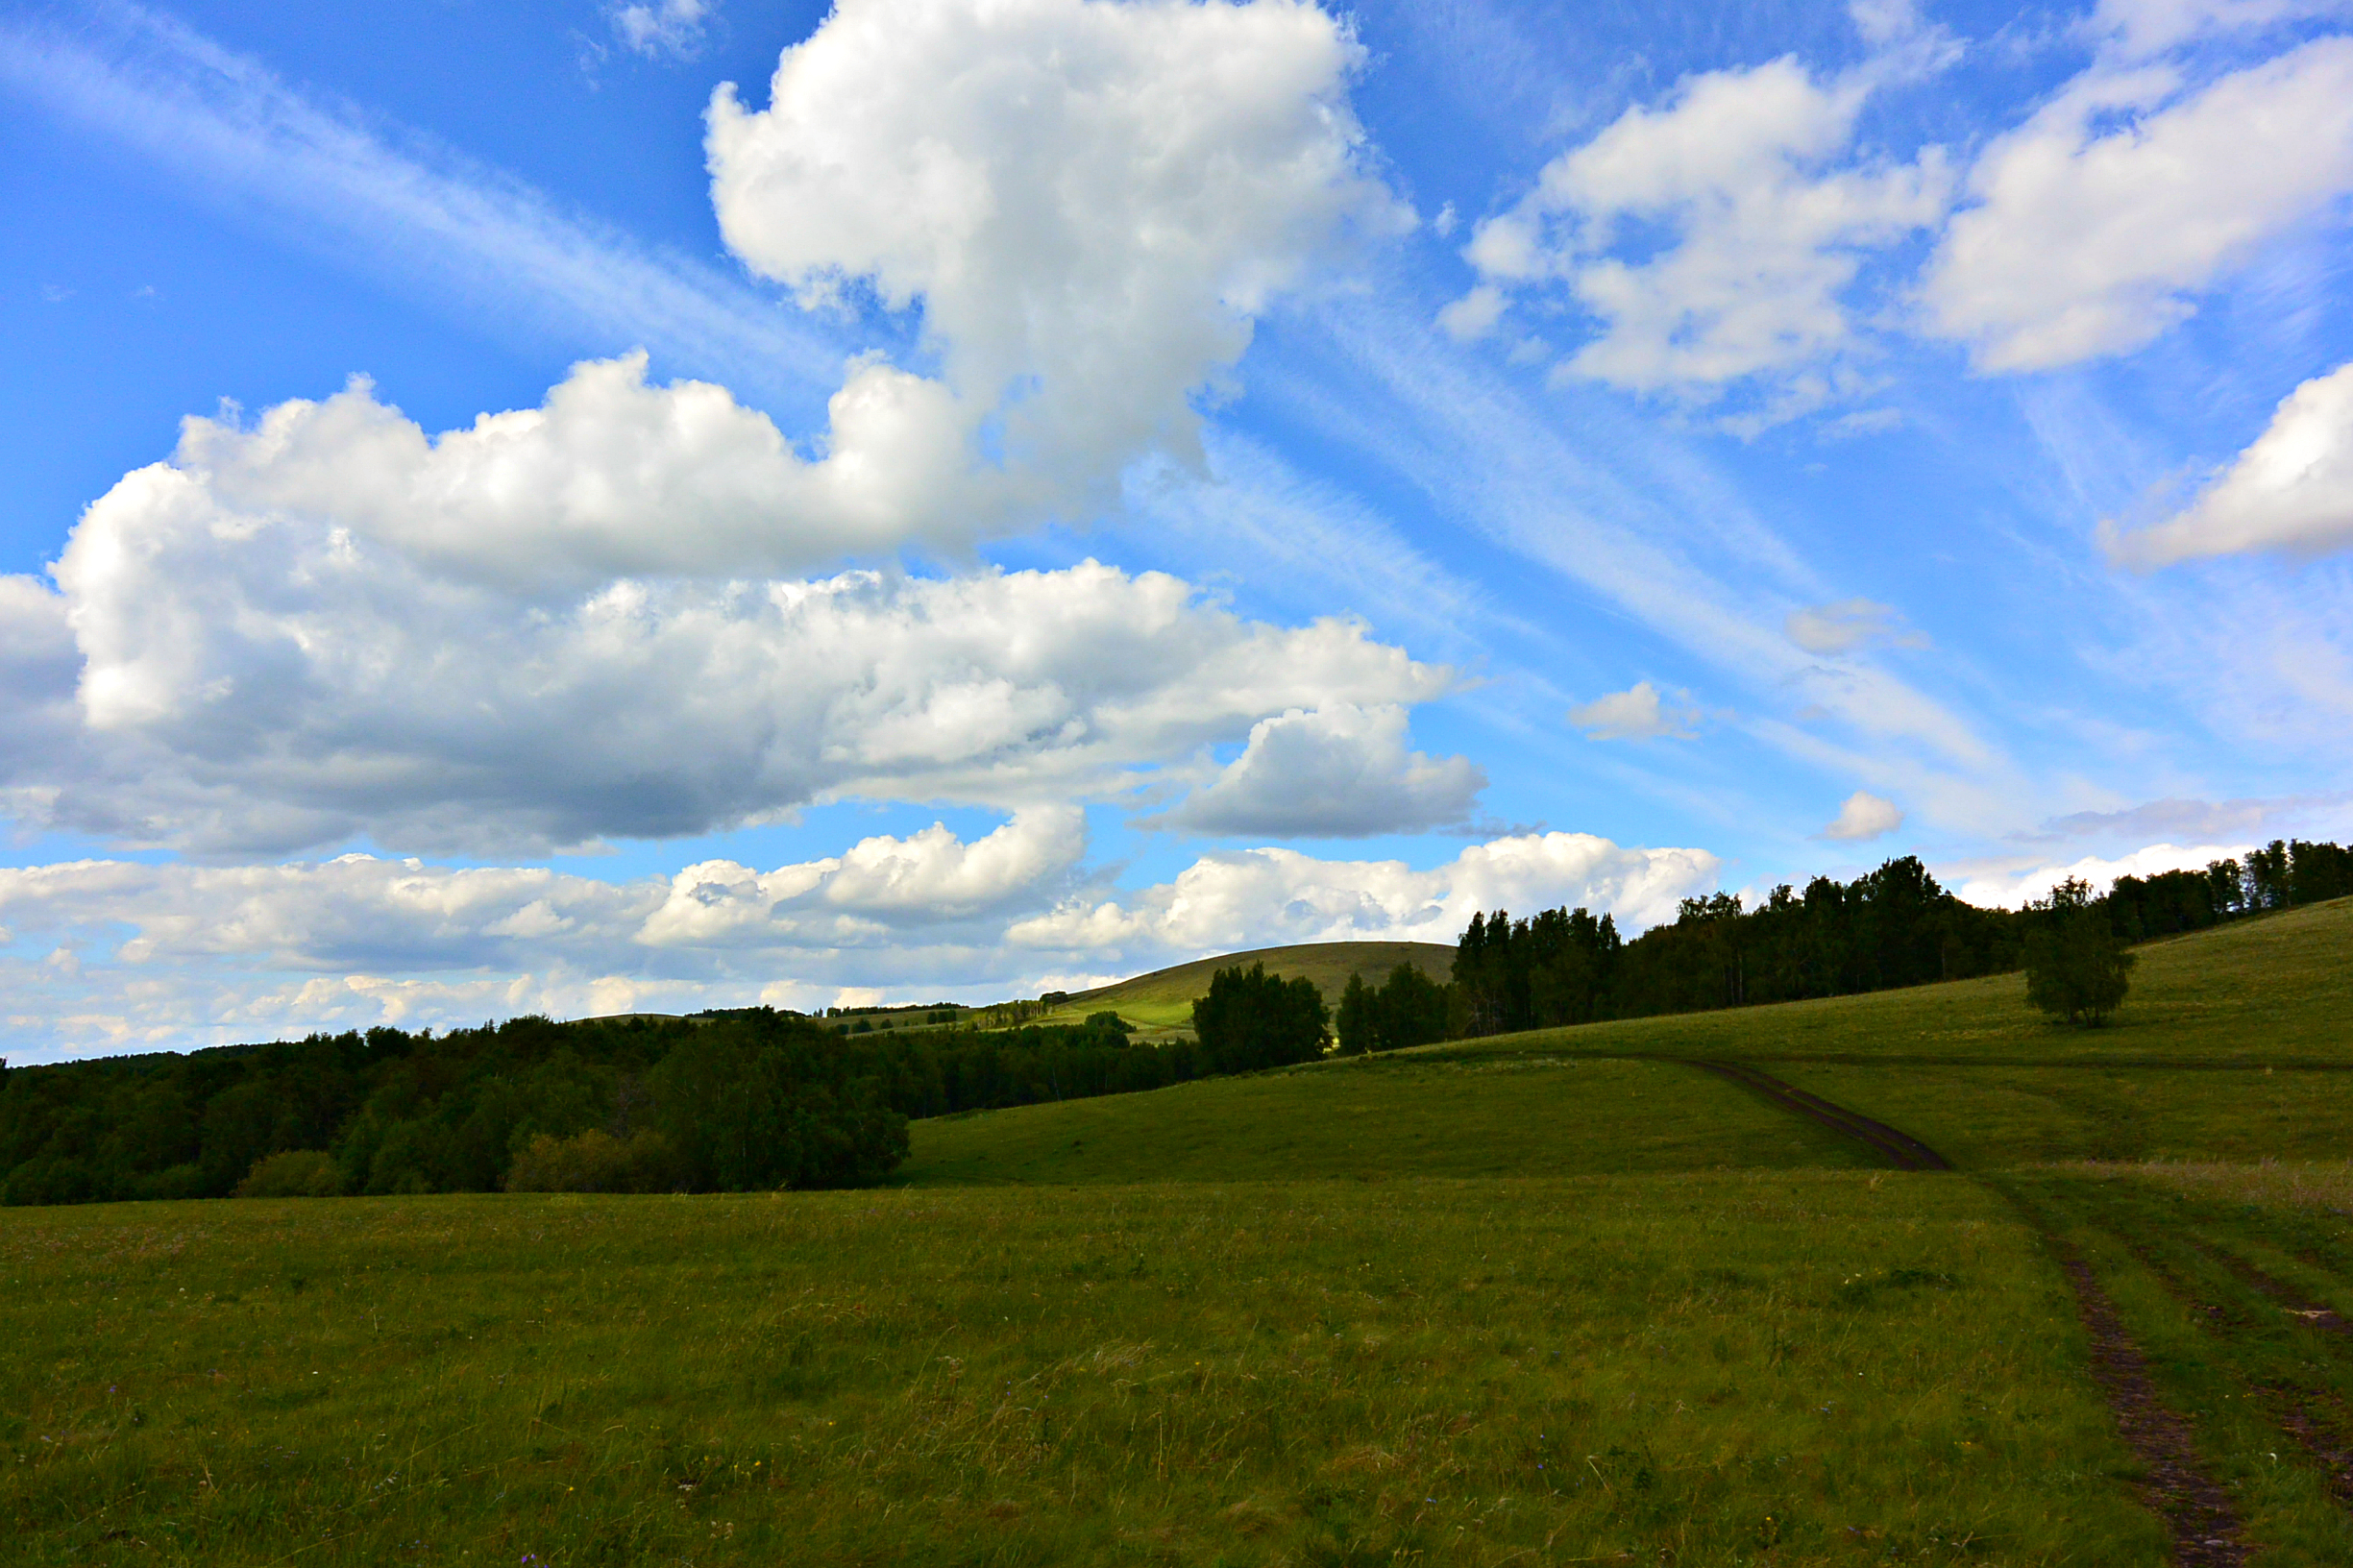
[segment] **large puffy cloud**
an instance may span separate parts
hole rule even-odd
[[[1400,704],[1367,708],[1341,703],[1308,711],[1296,709],[1258,722],[1241,755],[1173,811],[1157,820],[1160,824],[1201,833],[1302,838],[1343,838],[1419,830],[1460,821],[1468,815],[1486,780],[1483,772],[1464,757],[1436,759],[1407,747],[1408,715]]]
[[[877,939],[896,927],[970,919],[1029,895],[1074,868],[1087,844],[1083,814],[1073,806],[1045,806],[1027,811],[980,840],[966,844],[940,823],[904,839],[881,835],[861,841],[843,855],[761,872],[730,861],[703,862],[675,872],[667,896],[637,932],[637,939],[655,946],[681,947],[851,942]]]
[[[455,867],[355,853],[321,862],[215,867],[102,860],[0,870],[0,928],[10,941],[106,945],[125,965],[149,966],[226,958],[282,969],[332,970],[362,967],[430,970],[562,964],[584,969],[661,970],[660,954],[744,948],[781,952],[888,944],[908,931],[937,931],[1053,899],[1087,845],[1083,817],[1075,807],[1051,806],[1021,813],[996,830],[968,844],[941,824],[906,837],[870,836],[839,855],[761,871],[726,861],[700,862],[671,876],[614,882],[540,868]]]
[[[1671,916],[1676,899],[1712,887],[1718,861],[1701,849],[1625,849],[1593,836],[1559,833],[1495,839],[1426,872],[1393,862],[1328,861],[1279,848],[1206,856],[1168,884],[1110,903],[1073,895],[1071,879],[1086,840],[1076,810],[1044,806],[968,842],[942,826],[865,839],[838,854],[763,871],[728,861],[704,862],[669,876],[611,882],[543,868],[458,867],[352,854],[322,862],[230,867],[100,861],[0,870],[0,1017],[19,1062],[100,1048],[216,1042],[387,1022],[437,1026],[525,1011],[576,1014],[768,1002],[807,1009],[856,992],[906,1001],[948,995],[977,1002],[1258,943],[1389,937],[1453,943],[1473,911],[1583,903],[1636,925]]]
[[[1227,373],[1251,340],[1253,318],[1350,224],[1388,230],[1409,220],[1363,166],[1360,134],[1345,97],[1362,52],[1338,19],[1300,0],[1193,4],[1181,0],[845,0],[808,40],[783,52],[766,109],[748,110],[724,86],[709,105],[707,146],[714,203],[727,245],[751,267],[817,302],[860,280],[894,309],[918,304],[943,376],[895,394],[914,450],[952,426],[968,472],[925,484],[915,508],[964,527],[977,511],[1080,511],[1111,501],[1120,468],[1146,448],[1194,453],[1192,394]]]
[[[558,591],[625,575],[718,576],[802,569],[902,544],[927,492],[961,468],[955,431],[935,385],[879,364],[865,365],[832,400],[833,420],[822,461],[803,462],[765,414],[741,406],[723,387],[699,381],[648,386],[643,354],[577,364],[540,407],[480,415],[472,427],[430,435],[359,380],[326,401],[289,400],[249,425],[191,417],[172,459],[125,482],[152,507],[175,485],[191,501],[243,516],[301,518],[397,551],[439,571],[526,589]]]
[[[1033,948],[1152,957],[1305,942],[1383,939],[1454,943],[1475,911],[1577,905],[1613,913],[1633,926],[1671,917],[1678,900],[1712,887],[1720,864],[1716,856],[1696,848],[1628,849],[1593,835],[1554,832],[1503,838],[1465,848],[1452,863],[1421,872],[1399,861],[1326,861],[1279,847],[1207,855],[1171,881],[1112,901],[1074,899],[1046,915],[1014,922],[1008,940]]]
[[[706,831],[846,795],[1016,805],[1120,788],[1129,771],[1241,739],[1258,719],[1292,708],[1422,701],[1448,680],[1338,621],[1291,631],[1243,624],[1171,578],[1094,567],[934,582],[858,573],[813,582],[758,580],[923,542],[946,548],[1111,502],[1120,471],[1145,450],[1192,451],[1192,395],[1233,368],[1262,309],[1349,227],[1405,221],[1364,161],[1345,89],[1361,53],[1340,22],[1297,0],[1114,5],[1088,0],[851,0],[782,59],[768,109],[750,111],[723,90],[708,116],[713,195],[728,241],[752,267],[801,291],[919,306],[936,378],[860,357],[806,451],[716,384],[648,385],[643,355],[578,365],[539,408],[505,411],[433,436],[357,382],[334,398],[283,404],[256,419],[189,420],[173,459],[131,474],[86,514],[55,570],[56,595],[20,578],[0,593],[0,647],[15,725],[0,743],[0,791],[19,821],[209,851],[297,848],[364,833],[400,847],[485,849]],[[641,20],[695,22],[707,8],[660,6]],[[81,657],[69,684],[59,666],[61,629]]]
[[[2353,363],[2307,381],[2283,400],[2263,434],[2207,484],[2190,506],[2154,527],[2126,534],[2103,524],[2103,541],[2117,560],[2144,567],[2158,567],[2195,557],[2270,551],[2310,555],[2353,545]]]
[[[54,571],[58,593],[18,577],[0,590],[0,650],[21,727],[0,741],[0,780],[19,820],[209,850],[303,847],[362,832],[404,847],[498,847],[708,831],[829,798],[948,799],[1002,806],[1117,790],[1139,771],[1241,737],[1264,715],[1320,703],[1408,704],[1438,695],[1452,678],[1339,620],[1288,629],[1242,621],[1173,577],[1097,566],[934,580],[863,572],[814,581],[615,581],[566,595],[509,587],[365,517],[368,465],[355,460],[351,510],[276,505],[202,465],[159,464],[131,475],[86,512]],[[322,449],[285,485],[331,483]],[[658,524],[659,508],[623,496],[611,504]],[[501,487],[469,471],[465,500]]]
[[[2353,37],[2322,37],[2191,92],[2174,65],[2113,60],[2095,66],[2020,128],[1990,146],[1969,178],[1974,204],[1953,218],[1922,284],[1932,329],[1970,344],[1975,364],[1994,371],[2032,371],[2137,349],[2195,309],[2190,296],[2250,257],[2258,243],[2353,188]],[[2164,20],[2152,37],[2172,37],[2198,19]]]
[[[1730,381],[1761,377],[1777,383],[1774,406],[1786,413],[1828,394],[1819,367],[1850,349],[1854,332],[1846,299],[1867,253],[1935,222],[1944,212],[1949,181],[1941,153],[1932,148],[1911,162],[1851,161],[1856,119],[1873,89],[1900,63],[1890,55],[1836,80],[1819,80],[1793,59],[1689,77],[1662,108],[1634,107],[1588,142],[1551,161],[1519,204],[1479,225],[1465,253],[1482,283],[1441,318],[1459,336],[1481,335],[1497,322],[1510,291],[1559,280],[1601,329],[1561,366],[1562,372],[1637,390],[1713,398]],[[1942,45],[1904,27],[1904,56],[1916,65]]]

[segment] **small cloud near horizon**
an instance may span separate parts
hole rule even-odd
[[[1858,790],[1844,802],[1836,818],[1815,837],[1836,842],[1863,842],[1882,837],[1900,827],[1905,814],[1891,801]]]

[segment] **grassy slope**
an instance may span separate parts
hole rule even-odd
[[[2353,1071],[2137,1067],[1966,1068],[1892,1065],[1879,1066],[1782,1066],[1778,1074],[1799,1087],[1903,1129],[1966,1168],[1990,1169],[2057,1161],[2301,1161],[2341,1159],[2353,1154]]]
[[[1854,1145],[1811,1123],[1795,1120],[1735,1086],[1677,1064],[1532,1057],[1471,1064],[1421,1062],[1403,1056],[1331,1062],[1250,1078],[1211,1080],[1163,1090],[916,1122],[903,1182],[924,1186],[984,1182],[1071,1183],[1422,1176],[1549,1175],[1700,1169],[1721,1166],[1854,1166],[1868,1163]]]
[[[1998,1198],[1962,1180],[1819,1172],[1566,1180],[899,1191],[682,1199],[487,1197],[234,1202],[0,1213],[0,1533],[10,1564],[991,1563],[2078,1562],[2158,1564],[2160,1532],[2113,1478],[2125,1461],[2075,1351],[2064,1290]]]
[[[1328,1003],[1336,1006],[1350,977],[1360,974],[1371,984],[1384,979],[1399,963],[1410,963],[1442,983],[1450,977],[1455,948],[1440,944],[1395,942],[1362,942],[1297,944],[1213,957],[1147,973],[1106,987],[1075,994],[1048,1017],[1058,1021],[1074,1021],[1092,1012],[1112,1010],[1133,1022],[1165,1027],[1189,1025],[1191,1001],[1205,993],[1215,969],[1262,962],[1269,972],[1287,978],[1305,977],[1314,982]]]
[[[2096,1032],[2057,1027],[2027,1008],[2018,975],[1875,994],[1453,1042],[1364,1063],[1340,1062],[1161,1091],[916,1123],[908,1182],[1226,1180],[1361,1174],[1571,1173],[1850,1163],[1853,1152],[1694,1068],[1643,1058],[1722,1056],[1765,1063],[1792,1082],[1907,1130],[1968,1167],[2064,1159],[2332,1158],[2352,1154],[2353,1071],[2262,1071],[2261,1063],[2300,1061],[2353,1066],[2353,899],[2341,900],[2145,947],[2120,1020]],[[2134,1069],[2131,1061],[2241,1063],[2239,1070]]]

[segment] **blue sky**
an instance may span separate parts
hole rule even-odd
[[[2014,902],[2063,875],[2191,864],[2255,841],[2352,831],[2353,343],[2345,225],[2353,180],[2353,21],[2346,7],[2265,0],[2123,0],[2097,8],[1302,6],[871,0],[828,10],[662,1],[327,11],[268,5],[18,6],[0,12],[0,631],[1,991],[17,1060],[491,1015],[1025,994],[1234,946],[1373,935],[1449,941],[1472,909],[1586,903],[1640,926],[1695,892],[1755,891],[1915,852],[1969,897]]]

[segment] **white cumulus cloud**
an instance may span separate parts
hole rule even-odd
[[[1272,716],[1254,724],[1243,753],[1158,823],[1201,833],[1299,838],[1343,838],[1415,831],[1463,821],[1486,781],[1483,771],[1463,756],[1437,759],[1408,748],[1408,711],[1397,703],[1369,708],[1343,703]]]
[[[1899,66],[1884,55],[1863,69],[1826,81],[1791,58],[1688,77],[1660,107],[1635,106],[1590,140],[1551,161],[1520,203],[1479,225],[1464,254],[1481,277],[1480,288],[1449,307],[1441,322],[1459,338],[1492,330],[1510,293],[1558,282],[1599,327],[1596,335],[1561,364],[1561,372],[1636,390],[1713,400],[1732,381],[1763,378],[1777,418],[1829,395],[1826,370],[1856,338],[1848,296],[1868,255],[1939,220],[1950,182],[1942,153],[1933,147],[1907,163],[1855,157],[1855,122],[1873,90]],[[1906,7],[1900,15],[1865,17],[1883,42],[1900,40],[1909,57],[1933,56],[1942,44],[1915,31]]]
[[[387,845],[475,850],[711,831],[828,798],[941,799],[1004,807],[1117,791],[1143,771],[1245,737],[1260,718],[1303,706],[1421,702],[1448,689],[1453,677],[1337,619],[1290,629],[1242,621],[1174,577],[1097,566],[930,579],[870,571],[813,580],[660,581],[623,576],[559,593],[486,566],[429,504],[371,494],[364,439],[337,492],[330,443],[294,462],[297,438],[256,459],[274,424],[199,437],[201,454],[226,446],[242,465],[229,481],[191,458],[136,471],[87,510],[54,570],[56,591],[24,577],[0,585],[0,704],[18,724],[0,736],[0,797],[20,821],[160,845],[286,850],[366,832]],[[726,482],[648,459],[582,478],[582,513],[640,518],[652,534],[670,503],[691,532],[691,501]],[[562,532],[569,505],[461,459],[446,503],[496,527]],[[396,420],[385,442],[413,460],[421,446]],[[369,399],[350,414],[378,434],[386,422]]]
[[[1840,842],[1861,842],[1878,838],[1894,831],[1901,825],[1905,815],[1891,800],[1858,790],[1846,799],[1835,819],[1821,831],[1820,838]]]
[[[2309,555],[2353,545],[2353,363],[2300,384],[2279,405],[2264,433],[2202,489],[2191,505],[2153,528],[2122,534],[2104,523],[2101,536],[2114,559],[2140,567],[2159,567],[2196,557],[2271,551]]]
[[[2321,37],[2194,89],[2175,65],[2110,61],[2095,65],[2020,128],[1992,143],[1970,174],[1968,208],[1954,216],[1923,281],[1922,295],[1933,331],[1967,343],[1979,369],[2028,372],[2139,349],[2194,310],[2194,295],[2249,258],[2260,243],[2353,188],[2353,37]],[[2157,36],[2169,36],[2185,23],[2165,22]]]
[[[382,1023],[444,1026],[532,1010],[561,1016],[768,1002],[807,1009],[852,992],[909,1000],[1033,994],[1049,976],[1130,971],[1176,957],[1270,943],[1387,936],[1452,943],[1473,911],[1583,903],[1635,925],[1671,917],[1677,899],[1713,885],[1718,861],[1701,849],[1625,849],[1593,836],[1560,833],[1496,839],[1425,873],[1396,862],[1328,861],[1279,848],[1206,856],[1172,882],[1109,903],[1073,897],[1069,879],[1087,843],[1079,812],[1051,804],[1020,812],[991,833],[967,841],[943,826],[861,840],[841,853],[763,871],[727,860],[700,863],[672,875],[610,882],[543,868],[461,867],[355,854],[321,862],[233,867],[97,860],[0,870],[0,917],[13,950],[0,950],[0,1015],[19,1062],[102,1048],[227,1042]]]
[[[836,396],[822,461],[803,462],[765,414],[741,406],[723,387],[698,381],[648,386],[644,354],[577,364],[540,407],[480,415],[473,426],[430,435],[359,380],[326,401],[288,400],[250,423],[190,417],[170,463],[140,472],[99,506],[101,517],[124,497],[182,487],[189,502],[253,517],[298,516],[394,549],[438,569],[516,586],[567,588],[625,575],[729,575],[802,569],[897,547],[957,445],[950,416],[922,410],[941,396],[936,385],[878,364],[865,365]]]
[[[1593,835],[1556,832],[1503,838],[1465,848],[1452,863],[1421,872],[1399,861],[1327,861],[1278,847],[1207,855],[1169,882],[1109,901],[1073,900],[1046,915],[1017,921],[1007,931],[1010,942],[1035,948],[1095,953],[1113,949],[1136,959],[1293,943],[1382,939],[1455,943],[1474,911],[1576,905],[1611,912],[1632,927],[1671,918],[1678,900],[1712,886],[1720,864],[1716,856],[1695,848],[1629,849]]]
[[[1568,722],[1595,740],[1634,740],[1657,738],[1691,738],[1699,711],[1687,703],[1666,704],[1654,683],[1642,680],[1627,691],[1609,694],[1567,711]]]
[[[1345,96],[1363,53],[1341,21],[1301,1],[843,0],[809,39],[783,52],[765,109],[748,109],[728,86],[709,105],[707,147],[715,207],[727,245],[750,266],[815,303],[865,289],[892,309],[917,306],[942,375],[900,396],[910,450],[936,441],[945,421],[965,471],[932,484],[915,511],[966,522],[973,515],[1077,514],[1114,500],[1118,471],[1148,449],[1197,458],[1193,396],[1229,374],[1251,339],[1254,318],[1347,229],[1399,230],[1411,216],[1364,167],[1362,137]]]
[[[668,896],[637,931],[637,940],[659,946],[791,945],[826,944],[904,926],[969,919],[1033,894],[1075,866],[1087,845],[1083,813],[1072,805],[1032,807],[983,838],[967,844],[941,823],[908,837],[876,836],[860,841],[842,855],[762,872],[727,860],[699,863],[674,873]]]

